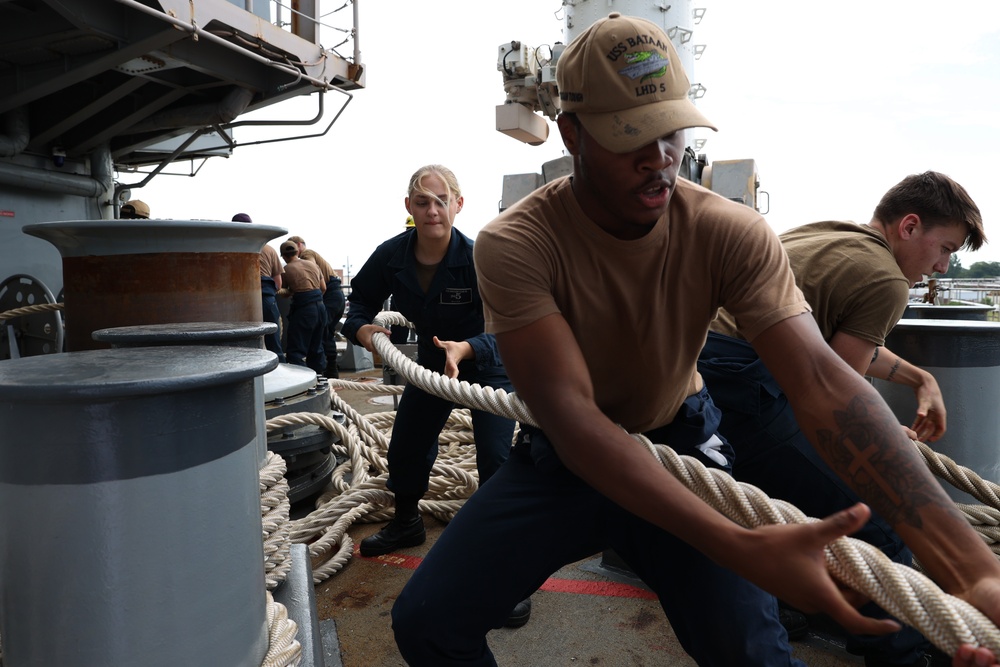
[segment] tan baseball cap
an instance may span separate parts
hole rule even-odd
[[[140,200],[130,200],[121,207],[120,214],[120,219],[148,219],[150,216],[150,210],[148,205],[144,202]]]
[[[624,16],[616,12],[597,21],[574,39],[559,57],[556,76],[562,112],[575,113],[586,130],[604,148],[615,153],[628,153],[664,136],[686,128],[699,127],[717,128],[704,117],[688,96],[690,83],[671,40],[658,25],[645,19]]]

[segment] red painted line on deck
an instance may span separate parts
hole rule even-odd
[[[636,586],[608,581],[592,581],[557,578],[552,577],[546,580],[539,590],[551,592],[610,597],[646,599],[656,599],[656,595],[650,591]],[[354,557],[365,561],[381,563],[407,569],[415,570],[422,561],[421,557],[393,553],[370,558],[361,556],[357,545],[354,547]]]
[[[422,561],[422,558],[400,554],[392,553],[374,557],[364,557],[360,555],[359,547],[356,543],[353,553],[354,557],[363,560],[373,562],[380,562],[386,564],[413,570],[417,568]]]
[[[606,581],[591,581],[556,578],[548,578],[539,590],[554,592],[589,595],[609,597],[650,599],[658,599],[654,593],[645,589],[621,583]]]

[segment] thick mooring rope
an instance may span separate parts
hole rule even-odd
[[[12,309],[4,312],[0,312],[0,324],[7,320],[16,318],[22,316],[52,311],[59,311],[64,309],[64,303],[44,303]]]
[[[302,655],[302,646],[296,638],[298,628],[296,623],[288,617],[286,606],[274,601],[270,591],[266,591],[266,598],[267,602],[266,613],[268,632],[269,646],[260,667],[296,667],[300,663]]]
[[[990,619],[966,602],[945,593],[928,578],[916,570],[893,562],[879,550],[859,540],[842,536],[826,548],[827,566],[833,576],[844,584],[862,593],[902,621],[914,627],[941,650],[953,656],[960,644],[984,646],[1000,656],[1000,632]],[[772,500],[757,487],[736,481],[724,472],[707,468],[695,459],[678,455],[669,447],[652,443],[642,436],[633,435],[676,477],[701,498],[733,520],[747,527],[778,523],[801,523],[815,520],[806,517],[794,506],[779,500]],[[424,390],[473,408],[486,410],[537,426],[527,409],[514,394],[455,382],[441,375],[418,366],[398,350],[384,334],[375,334],[372,344],[385,361],[411,383]],[[380,313],[374,323],[386,327],[407,322],[398,313]],[[976,489],[987,494],[987,489]]]
[[[289,485],[284,476],[287,468],[284,458],[274,452],[268,451],[265,463],[259,470],[264,553],[265,559],[265,581],[267,590],[273,590],[286,579],[291,567],[290,550],[290,512]]]

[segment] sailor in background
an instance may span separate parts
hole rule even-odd
[[[512,389],[497,351],[495,337],[484,332],[483,310],[473,258],[473,241],[452,226],[465,201],[453,172],[441,165],[428,165],[413,173],[403,202],[416,225],[380,244],[353,279],[349,312],[341,332],[352,342],[374,352],[371,339],[377,331],[390,336],[390,330],[371,323],[391,294],[396,310],[414,324],[417,332],[417,362],[425,368],[471,383],[508,390]],[[389,553],[399,548],[419,545],[425,541],[425,529],[417,504],[428,489],[431,468],[437,456],[438,438],[455,404],[408,383],[400,399],[387,455],[389,474],[387,486],[395,495],[395,516],[380,532],[361,541],[360,552],[365,557]],[[510,454],[515,422],[484,411],[471,411],[480,486],[487,482]],[[530,598],[510,603],[504,622],[509,628],[524,625],[530,617]]]
[[[295,242],[287,240],[280,245],[280,253],[285,263],[285,286],[280,293],[292,299],[288,317],[289,323],[285,353],[288,363],[307,366],[321,375],[326,371],[326,360],[323,341],[327,320],[327,314],[322,299],[326,286],[326,277],[314,262],[301,260],[298,256],[299,251]]]
[[[290,236],[287,240],[296,244],[301,259],[312,261],[319,266],[323,274],[327,276],[323,301],[327,311],[327,324],[324,334],[324,348],[327,360],[325,371],[327,377],[334,378],[338,377],[336,337],[337,327],[345,311],[346,302],[340,277],[329,263],[316,251],[308,248],[302,236]]]
[[[910,438],[932,443],[946,432],[946,410],[942,394],[934,375],[907,362],[884,346],[886,337],[904,314],[912,286],[925,275],[947,272],[952,253],[963,247],[975,252],[985,241],[981,211],[963,187],[944,174],[931,171],[908,176],[888,190],[878,203],[868,224],[861,225],[848,221],[813,222],[784,232],[779,237],[794,274],[825,340],[840,358],[860,374],[912,387],[918,404],[915,418],[905,430]],[[789,501],[809,516],[822,517],[855,504],[860,498],[823,460],[799,426],[787,396],[741,332],[736,320],[723,309],[712,324],[697,367],[723,416],[718,430],[735,448],[734,478],[757,486],[771,497]],[[932,648],[913,627],[885,636],[847,636],[847,651],[864,656],[866,667],[924,667]],[[867,524],[852,536],[880,548],[890,559],[910,567],[913,555],[886,519],[875,512]],[[791,636],[809,631],[806,616],[783,608],[782,621]],[[870,616],[886,616],[874,603],[861,610]]]
[[[128,201],[121,207],[119,219],[149,219],[150,215],[150,207],[144,202],[138,199]]]

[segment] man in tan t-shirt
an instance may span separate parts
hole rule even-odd
[[[299,258],[316,263],[320,268],[322,273],[327,276],[326,288],[323,299],[327,312],[327,325],[324,332],[324,347],[327,359],[326,377],[338,378],[336,335],[338,325],[345,312],[346,302],[341,279],[332,266],[316,251],[306,247],[306,242],[302,236],[290,236],[288,240],[295,243],[299,251]]]
[[[300,259],[298,255],[299,251],[294,242],[287,240],[280,245],[280,253],[285,262],[285,287],[292,299],[288,317],[289,322],[285,352],[289,363],[307,366],[322,375],[327,367],[323,343],[323,338],[328,315],[321,299],[326,288],[326,280],[316,263]]]
[[[908,302],[909,289],[926,275],[946,272],[952,252],[964,247],[976,251],[985,241],[980,211],[961,185],[941,173],[929,172],[908,176],[885,193],[867,225],[836,221],[816,222],[787,231],[780,236],[798,284],[810,305],[824,340],[857,373],[912,386],[918,401],[917,415],[906,435],[931,442],[942,435],[946,427],[946,411],[938,384],[931,374],[905,361],[884,347],[885,337],[901,317]],[[773,497],[789,501],[810,516],[825,516],[858,502],[858,495],[824,462],[799,427],[786,395],[742,335],[737,319],[723,309],[715,321],[697,366],[723,416],[719,430],[735,449],[734,478],[755,485]],[[913,628],[884,637],[848,637],[847,650],[864,656],[866,667],[922,665],[929,643]],[[854,536],[876,546],[895,561],[910,566],[913,555],[887,520],[877,514]],[[809,626],[804,615],[784,609],[782,619],[790,633],[805,633]],[[873,605],[863,610],[870,615],[885,615]]]
[[[824,545],[864,525],[870,512],[861,504],[815,523],[743,528],[707,505],[669,473],[629,432],[642,432],[712,466],[726,467],[732,452],[717,434],[719,412],[704,389],[695,362],[717,308],[726,307],[740,321],[755,349],[787,388],[807,434],[871,505],[891,518],[927,570],[943,586],[1000,619],[1000,563],[955,508],[907,440],[881,396],[826,345],[798,288],[778,239],[757,213],[679,178],[687,128],[711,125],[688,98],[690,86],[669,37],[654,22],[612,14],[581,32],[559,57],[556,74],[561,110],[557,126],[573,162],[572,176],[552,181],[502,213],[477,235],[474,255],[488,331],[495,334],[509,377],[536,424],[523,424],[510,458],[462,507],[409,580],[392,608],[393,631],[402,656],[410,665],[494,665],[486,633],[502,625],[512,606],[529,595],[560,567],[611,547],[655,591],[679,640],[699,664],[759,666],[797,665],[777,617],[776,604],[749,580],[803,609],[824,612],[852,632],[884,633],[898,629],[897,623],[859,615],[825,569]],[[988,650],[962,646],[958,665],[993,658]]]

